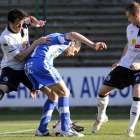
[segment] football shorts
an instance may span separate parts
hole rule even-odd
[[[115,87],[122,90],[123,89],[126,87],[130,86],[130,85],[134,86],[135,84],[140,83],[140,70],[134,71],[136,70],[131,70],[127,68],[121,66],[117,66],[114,70],[111,71],[105,79],[103,83],[103,84],[108,86]]]
[[[3,68],[1,72],[0,83],[1,84],[7,85],[9,88],[8,92],[15,91],[19,90],[18,89],[18,85],[19,87],[20,82],[24,84],[28,89],[32,91],[34,90],[33,87],[32,83],[30,82],[25,73],[24,70],[14,70],[8,67],[4,67],[6,68]]]
[[[33,85],[35,90],[39,90],[42,86],[46,86],[53,85],[61,81],[62,79],[62,78],[58,72],[54,67],[49,65],[48,63],[44,63],[44,60],[40,58],[31,58],[31,57],[26,61],[25,65],[25,69],[24,69],[27,76],[29,78]]]

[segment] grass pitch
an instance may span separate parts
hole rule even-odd
[[[35,131],[38,127],[42,111],[43,110],[39,108],[27,109],[29,108],[23,109],[0,109],[0,140],[47,140],[45,139],[53,140],[57,139],[58,140],[68,140],[72,139],[77,140],[81,139],[82,140],[129,140],[131,139],[140,140],[140,122],[137,123],[135,130],[136,137],[134,138],[130,138],[126,137],[126,134],[127,128],[129,124],[129,113],[130,107],[120,108],[121,107],[112,108],[108,108],[107,114],[109,118],[109,122],[106,122],[108,123],[102,125],[101,130],[96,133],[91,133],[91,128],[95,121],[95,115],[97,111],[97,109],[92,107],[90,108],[71,108],[71,119],[74,121],[78,121],[78,125],[84,126],[86,129],[82,132],[85,136],[80,138],[76,137],[35,137],[34,135]],[[52,124],[57,120],[59,120],[59,116],[57,112],[58,111],[54,111],[52,119],[48,127],[50,132],[52,132]]]

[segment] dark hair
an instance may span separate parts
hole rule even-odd
[[[9,11],[8,15],[7,19],[8,17],[8,23],[10,20],[13,24],[14,23],[16,19],[20,19],[21,20],[29,15],[21,10],[15,9],[11,9],[13,10]]]
[[[136,13],[140,13],[140,5],[138,3],[134,2],[133,2],[127,6],[125,10],[126,11],[127,11],[132,15],[134,16]]]

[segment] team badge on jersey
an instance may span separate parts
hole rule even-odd
[[[23,47],[28,46],[29,42],[28,44],[28,40],[26,43],[25,40],[22,44],[22,48],[25,48]]]
[[[133,32],[132,30],[130,34],[133,34],[134,30]]]
[[[136,39],[132,39],[132,44],[135,45],[136,43]]]
[[[106,81],[110,81],[111,77],[109,74],[106,78]]]

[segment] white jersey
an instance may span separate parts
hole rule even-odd
[[[127,29],[126,33],[127,32],[128,45],[128,49],[126,53],[121,59],[120,64],[119,62],[119,66],[122,66],[127,68],[130,69],[131,64],[135,62],[138,62],[139,64],[140,60],[140,35],[138,35],[140,27],[139,29],[138,27],[133,25],[134,24],[129,24],[131,25],[128,25]]]
[[[23,61],[24,62],[19,61],[14,58],[19,52],[22,52],[30,46],[28,35],[28,26],[26,25],[25,24],[23,28],[22,26],[22,30],[24,34],[22,37],[22,33],[16,33],[18,34],[10,32],[6,26],[5,30],[2,32],[1,37],[1,47],[4,54],[4,56],[1,62],[1,68],[8,67],[9,67],[15,70],[23,70],[24,68],[24,66],[25,62]]]

